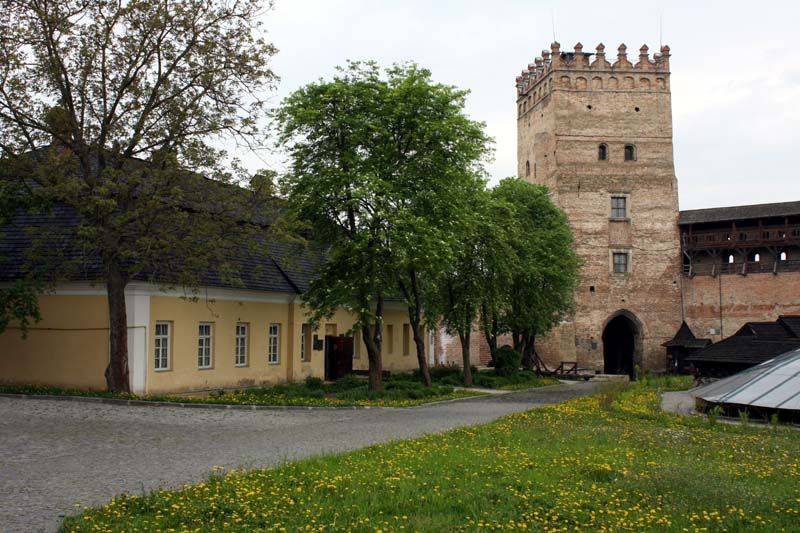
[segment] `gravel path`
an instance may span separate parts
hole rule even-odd
[[[592,383],[577,383],[497,396],[425,406],[414,409],[310,410],[267,410],[255,411],[124,406],[77,402],[0,398],[0,532],[56,530],[62,516],[77,512],[76,505],[99,505],[121,492],[140,493],[163,486],[174,487],[203,480],[214,467],[234,468],[271,466],[303,457],[349,450],[383,442],[491,421],[503,415],[592,393]]]

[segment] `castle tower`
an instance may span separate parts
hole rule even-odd
[[[576,44],[573,52],[562,52],[557,41],[516,78],[518,117],[518,173],[527,180],[548,186],[555,202],[566,212],[575,236],[576,249],[583,262],[582,279],[576,292],[574,315],[537,343],[537,350],[548,365],[577,360],[579,367],[618,374],[632,374],[636,366],[654,371],[666,368],[666,353],[661,344],[671,338],[681,323],[677,181],[674,174],[669,61],[669,47],[665,46],[651,59],[644,45],[635,64],[628,60],[625,44],[619,47],[616,59],[607,60],[603,43],[597,46],[595,54],[585,53],[581,44]]]

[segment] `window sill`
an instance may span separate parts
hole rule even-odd
[[[629,222],[631,221],[630,217],[619,218],[615,217],[609,217],[609,221],[612,222]]]
[[[166,368],[154,369],[154,372],[159,373],[168,372],[172,371],[171,366],[170,368]]]
[[[275,361],[277,362],[268,362],[268,365],[273,366],[278,366],[280,365],[280,361]]]
[[[249,366],[250,365],[246,363],[244,364],[235,364],[235,368],[248,368]]]
[[[212,370],[215,368],[212,366],[206,366],[204,367],[197,367],[198,370],[203,371]]]

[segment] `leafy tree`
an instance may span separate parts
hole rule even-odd
[[[513,256],[504,228],[498,221],[511,220],[511,205],[497,201],[482,187],[473,192],[469,208],[470,217],[465,220],[453,263],[443,268],[437,284],[439,295],[435,305],[428,305],[431,310],[435,309],[435,316],[441,317],[441,322],[448,333],[458,336],[461,344],[465,387],[474,384],[471,370],[471,336],[483,302],[488,308],[488,300],[493,297],[497,288],[493,283],[500,263]],[[508,264],[502,264],[504,272]]]
[[[478,183],[474,178],[487,151],[483,126],[466,118],[463,113],[465,92],[432,82],[430,72],[413,65],[394,66],[383,73],[375,63],[351,63],[330,81],[320,81],[302,88],[288,97],[276,115],[281,142],[286,143],[293,167],[283,184],[293,213],[308,224],[312,237],[329,248],[327,259],[304,298],[313,310],[312,321],[317,321],[342,307],[353,313],[367,349],[370,368],[370,389],[381,388],[383,307],[386,298],[401,296],[408,308],[419,364],[426,383],[430,383],[421,326],[433,320],[425,310],[426,297],[434,290],[431,274],[450,258],[455,225],[463,212],[460,199]]]
[[[127,2],[112,0],[8,0],[0,17],[0,148],[7,157],[34,153],[35,169],[25,177],[35,182],[35,195],[75,210],[82,222],[73,237],[88,258],[98,261],[108,296],[111,356],[105,379],[110,390],[128,390],[126,287],[131,279],[158,280],[195,287],[205,269],[214,264],[222,274],[235,276],[235,268],[225,259],[252,206],[253,193],[235,193],[223,184],[236,180],[225,153],[211,144],[216,138],[231,136],[252,146],[259,141],[264,92],[276,81],[267,63],[276,50],[261,37],[258,19],[266,7],[257,0],[138,0]],[[63,264],[53,262],[50,267],[65,275]],[[186,167],[213,177],[205,178],[186,172]]]
[[[398,270],[399,289],[407,307],[421,375],[426,386],[431,386],[431,381],[425,351],[423,327],[434,328],[438,317],[426,303],[437,294],[436,280],[442,269],[453,261],[465,222],[471,215],[469,201],[474,192],[483,188],[481,163],[488,155],[488,139],[483,131],[484,125],[469,119],[464,113],[466,91],[431,82],[431,72],[413,65],[395,66],[387,71],[388,92],[383,115],[386,119],[384,160],[381,164],[392,191],[392,210],[390,214],[393,252]]]
[[[539,185],[534,185],[517,178],[510,178],[501,181],[494,191],[495,196],[513,206],[516,224],[509,232],[517,258],[508,292],[506,312],[500,320],[505,330],[511,332],[515,349],[523,353],[523,366],[531,370],[534,365],[535,342],[537,335],[545,333],[561,321],[572,308],[573,296],[578,280],[580,262],[573,248],[573,237],[565,215],[551,200],[547,189]]]
[[[41,319],[38,304],[38,295],[42,287],[42,282],[34,278],[14,280],[9,286],[0,288],[0,333],[3,333],[13,320],[18,323],[24,337],[31,322],[37,322]],[[15,213],[20,210],[29,210],[36,207],[34,198],[29,189],[22,184],[6,179],[0,174],[0,227],[6,226]],[[0,267],[7,259],[0,255]]]

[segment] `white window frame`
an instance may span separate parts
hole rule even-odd
[[[270,323],[268,327],[268,352],[267,356],[268,364],[273,365],[280,364],[280,323]]]
[[[198,326],[198,369],[209,369],[213,368],[213,345],[214,325],[210,322],[201,322]],[[204,333],[202,329],[208,326],[208,334]]]
[[[167,371],[171,369],[171,322],[167,321],[156,321],[154,335],[154,370],[158,372]],[[160,325],[166,327],[166,333],[159,333]]]
[[[248,366],[249,358],[249,324],[245,322],[237,322],[236,326],[235,345],[235,367],[244,367]]]
[[[307,336],[309,328],[309,323],[302,323],[300,330],[300,362],[307,362],[310,360],[308,351],[310,347],[308,345],[307,340]]]

